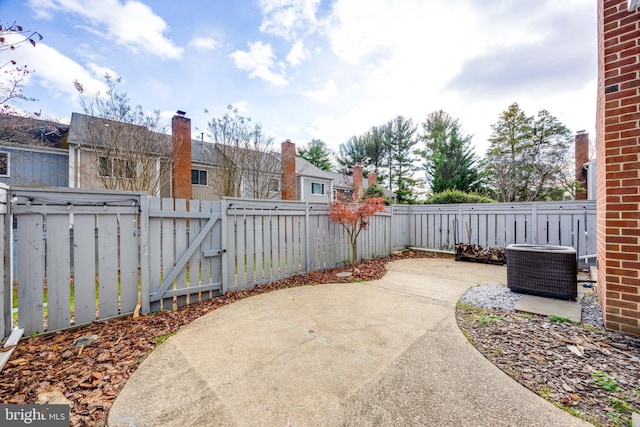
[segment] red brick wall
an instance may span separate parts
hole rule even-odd
[[[575,178],[581,188],[576,193],[575,200],[587,200],[587,175],[583,165],[589,161],[589,134],[581,131],[575,135]]]
[[[628,11],[627,0],[598,0],[598,41],[599,55],[597,127],[597,216],[598,294],[605,317],[606,328],[640,335],[640,122],[640,11]]]
[[[185,117],[183,113],[179,112],[172,118],[172,153],[173,157],[172,174],[172,179],[173,197],[175,198],[192,199],[191,163],[191,120]]]
[[[281,156],[282,178],[282,189],[281,194],[282,200],[296,200],[296,194],[297,190],[296,185],[296,165],[295,167],[296,151],[295,144],[288,139],[281,144]]]

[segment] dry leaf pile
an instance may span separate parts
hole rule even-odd
[[[478,245],[461,243],[455,244],[455,259],[461,261],[468,261],[485,263],[501,265],[506,264],[506,250],[502,247],[485,247]]]
[[[130,317],[95,323],[74,329],[24,339],[17,346],[11,358],[0,375],[0,403],[27,404],[42,402],[60,403],[67,399],[71,405],[71,426],[105,426],[107,412],[126,381],[151,351],[182,326],[219,307],[249,296],[280,289],[313,284],[375,280],[382,277],[386,273],[385,264],[390,261],[410,257],[425,257],[429,255],[410,252],[402,254],[360,263],[350,277],[338,277],[337,273],[351,271],[349,266],[296,276],[240,292],[231,292],[213,299],[196,303],[171,311],[166,311],[136,318]]]
[[[594,424],[603,426],[628,425],[632,417],[632,411],[640,412],[640,338],[619,333],[609,332],[591,326],[567,322],[562,319],[514,312],[459,308],[457,312],[458,324],[472,344],[489,360],[520,383],[561,408]]]

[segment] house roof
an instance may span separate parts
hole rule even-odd
[[[41,147],[58,148],[67,148],[67,138],[69,131],[69,125],[46,120],[42,120],[34,118],[8,115],[0,115],[0,140],[18,145],[32,145]]]
[[[165,152],[171,142],[171,136],[163,133],[151,131],[144,126],[140,125],[125,123],[98,117],[91,116],[79,113],[72,113],[71,121],[68,138],[68,144],[75,145],[91,144],[97,146],[107,146],[116,138],[124,141],[129,138],[148,138],[149,143],[145,144],[151,154],[155,150],[162,154]],[[86,135],[91,132],[90,136]]]
[[[301,157],[296,157],[296,173],[302,176],[315,178],[319,178],[327,180],[332,180],[333,178],[330,173],[322,170],[305,159]]]
[[[218,149],[216,148],[214,143],[212,143],[194,139],[192,139],[192,150],[191,154],[192,162],[207,165],[213,166],[222,164],[222,155]]]

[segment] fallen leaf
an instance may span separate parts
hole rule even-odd
[[[136,319],[140,317],[140,315],[139,313],[141,308],[141,304],[142,303],[138,302],[134,310],[133,316],[133,319]]]
[[[11,360],[6,364],[13,366],[23,366],[29,363],[29,360],[21,358],[19,359]]]
[[[567,349],[577,356],[581,357],[585,356],[583,354],[577,346],[571,345],[567,345]]]
[[[24,395],[15,395],[17,396],[13,396],[9,401],[9,403],[14,404],[21,404],[25,403],[26,400],[26,396]]]
[[[547,360],[542,356],[532,352],[529,353],[531,357],[539,361],[540,362],[544,362]]]

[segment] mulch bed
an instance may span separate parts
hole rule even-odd
[[[459,326],[472,344],[490,361],[521,384],[561,408],[594,424],[603,426],[630,425],[631,411],[640,412],[640,338],[620,333],[610,332],[588,325],[570,323],[562,319],[508,311],[475,309],[459,307],[456,314]]]
[[[381,278],[386,272],[385,263],[404,258],[431,257],[427,254],[407,251],[401,254],[360,263],[351,277],[338,277],[337,273],[351,271],[349,266],[296,276],[238,292],[231,292],[213,299],[192,304],[175,310],[162,312],[136,318],[128,317],[95,323],[77,328],[24,339],[18,344],[11,358],[0,375],[0,403],[30,404],[56,393],[70,401],[72,405],[70,413],[72,426],[105,426],[108,411],[126,381],[153,349],[181,327],[220,307],[250,296],[285,288],[326,283],[342,283],[375,280]],[[76,339],[96,334],[99,340],[90,346],[76,348],[73,344]]]

